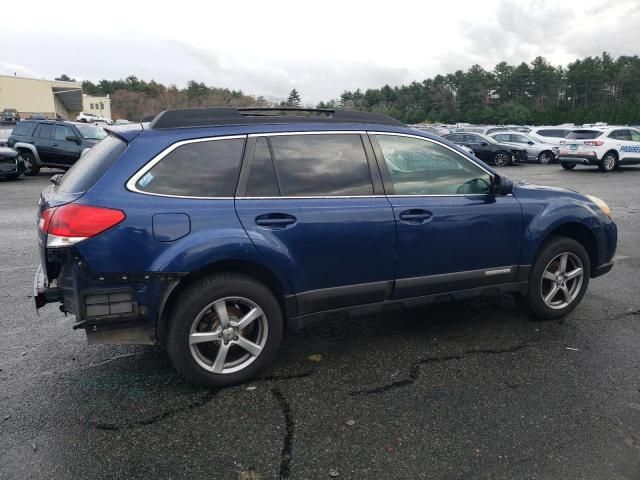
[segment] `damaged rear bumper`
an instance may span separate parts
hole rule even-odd
[[[34,300],[36,309],[38,310],[48,303],[63,302],[63,294],[61,288],[50,288],[41,265],[37,267],[34,279]]]

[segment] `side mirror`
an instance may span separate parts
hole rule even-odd
[[[484,147],[488,146],[488,143],[484,142],[483,141],[480,145]]]
[[[73,135],[70,135],[65,138],[66,141],[71,141],[77,144],[80,144],[80,141],[78,137]]]
[[[50,182],[54,184],[55,185],[59,185],[60,181],[62,178],[64,174],[55,174],[50,178]]]
[[[526,142],[529,144],[527,145],[534,145],[534,143],[535,142],[531,141]]]
[[[503,177],[499,175],[495,175],[493,178],[492,192],[496,195],[508,195],[513,193],[513,184],[512,180],[506,177]]]

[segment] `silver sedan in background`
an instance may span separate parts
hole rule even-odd
[[[534,161],[543,164],[551,163],[556,161],[559,150],[558,144],[543,142],[534,137],[521,132],[513,131],[501,131],[489,135],[501,143],[507,143],[515,145],[521,148],[526,148],[528,161]]]

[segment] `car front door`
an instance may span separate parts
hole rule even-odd
[[[245,153],[245,158],[236,196],[236,209],[243,226],[259,251],[286,274],[293,284],[299,315],[385,300],[390,296],[394,277],[396,236],[393,211],[385,195],[367,136],[359,133],[338,132],[250,136]]]
[[[471,134],[465,134],[464,137],[465,144],[466,144],[475,152],[477,157],[482,160],[486,162],[492,161],[493,153],[489,144],[481,137],[477,135]]]
[[[80,156],[81,150],[79,143],[80,142],[80,138],[74,130],[68,126],[59,124],[55,126],[51,149],[52,155],[56,158],[55,163],[62,165],[72,166]],[[77,141],[67,140],[70,137],[74,137],[78,139]]]
[[[446,146],[435,141],[417,136],[375,133],[371,135],[375,153],[379,163],[387,194],[393,208],[397,229],[397,259],[394,298],[404,298],[466,289],[516,281],[517,277],[522,235],[522,216],[520,204],[513,195],[497,195],[492,193],[492,173]]]

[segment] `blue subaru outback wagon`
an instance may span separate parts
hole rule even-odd
[[[432,302],[501,293],[515,294],[536,318],[557,318],[573,310],[585,293],[590,279],[610,271],[618,234],[607,205],[600,199],[566,190],[512,182],[447,140],[412,129],[386,116],[368,113],[322,110],[218,109],[173,110],[160,113],[152,122],[108,129],[110,134],[79,160],[67,174],[42,192],[38,211],[41,264],[35,278],[35,306],[59,301],[61,310],[75,315],[74,329],[85,329],[89,343],[164,344],[175,367],[190,380],[201,385],[218,386],[247,381],[274,358],[285,328],[299,328],[324,318],[374,313],[390,307],[411,307]]]

